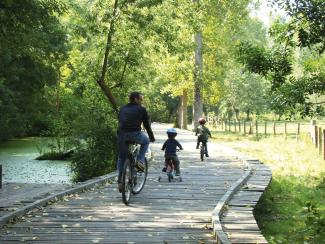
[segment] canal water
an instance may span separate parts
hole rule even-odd
[[[0,164],[2,165],[3,177],[3,182],[33,183],[53,183],[57,184],[64,183],[71,183],[71,179],[72,175],[70,171],[69,161],[45,160],[35,160],[36,157],[40,155],[40,150],[44,151],[49,140],[50,139],[44,138],[29,137],[27,138],[13,139],[0,144]]]

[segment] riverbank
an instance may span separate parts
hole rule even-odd
[[[70,161],[50,160],[35,160],[41,153],[40,147],[45,148],[49,139],[48,138],[34,137],[27,137],[25,138],[19,138],[0,143],[0,164],[2,165],[3,173],[3,181],[6,183],[23,183],[52,184],[69,184],[72,177],[70,170]]]

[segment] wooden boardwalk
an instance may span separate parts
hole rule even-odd
[[[269,168],[257,160],[247,160],[247,162],[253,170],[247,182],[243,185],[239,191],[237,191],[227,205],[227,210],[223,214],[221,220],[222,228],[227,235],[231,243],[268,243],[262,234],[255,220],[253,213],[254,208],[271,179],[271,172]]]
[[[22,219],[1,229],[0,243],[15,243],[21,241],[29,243],[215,243],[211,222],[211,214],[220,199],[226,191],[244,172],[243,163],[225,154],[221,154],[216,150],[210,150],[210,158],[204,162],[199,161],[199,154],[195,147],[195,136],[186,131],[180,131],[178,137],[185,150],[179,153],[183,182],[168,182],[166,176],[161,174],[161,169],[163,165],[163,153],[160,149],[163,142],[166,138],[165,131],[167,127],[160,125],[153,125],[155,133],[158,140],[152,147],[154,154],[154,159],[149,170],[148,180],[142,192],[132,198],[130,206],[126,206],[122,203],[121,196],[117,191],[115,182],[108,183],[85,192],[68,196],[62,200],[46,207],[32,211]],[[159,175],[164,177],[161,183],[157,181]]]

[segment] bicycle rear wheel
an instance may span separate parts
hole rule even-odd
[[[204,161],[205,147],[203,143],[201,141],[200,148],[200,157],[201,161]]]
[[[134,169],[135,173],[133,181],[132,193],[135,194],[136,194],[140,193],[144,186],[146,181],[148,170],[148,164],[147,159],[145,159],[144,166],[144,171],[142,172],[138,172],[137,169]]]
[[[132,181],[131,168],[130,159],[127,159],[124,164],[122,175],[122,198],[123,202],[127,205],[129,204],[131,198],[132,188]]]

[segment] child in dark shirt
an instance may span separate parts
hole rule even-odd
[[[205,125],[206,121],[204,118],[199,118],[198,123],[199,121],[199,126],[197,127],[195,135],[198,136],[197,139],[197,144],[196,148],[199,149],[199,144],[202,143],[205,145],[205,153],[206,157],[209,157],[208,153],[207,144],[209,136],[211,139],[211,134],[209,130]]]
[[[177,133],[176,129],[172,128],[171,128],[167,130],[168,139],[164,142],[162,149],[163,150],[165,150],[165,166],[162,171],[166,173],[168,159],[169,161],[171,158],[174,162],[176,171],[176,176],[179,176],[180,174],[180,163],[176,153],[177,147],[181,150],[183,150],[182,146],[181,145],[175,138],[177,134]]]

